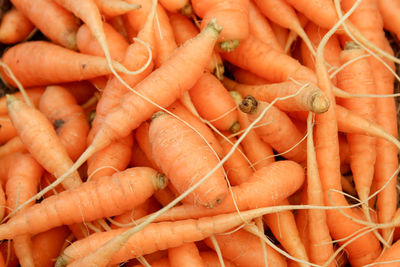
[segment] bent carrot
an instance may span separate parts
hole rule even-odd
[[[29,36],[29,34],[34,30],[34,26],[28,18],[21,12],[17,9],[13,8],[4,15],[1,21],[0,28],[0,43],[10,44],[17,43],[22,41]]]
[[[155,162],[169,178],[173,186],[177,189],[178,193],[182,193],[189,188],[210,171],[218,164],[218,159],[207,146],[205,142],[195,133],[184,124],[178,120],[167,114],[158,112],[153,117],[149,130],[149,138],[152,150],[152,156]],[[184,201],[193,205],[202,205],[211,208],[218,205],[225,197],[228,191],[224,176],[223,169],[219,168],[212,176],[189,195]]]
[[[97,57],[78,53],[51,43],[43,41],[32,41],[19,44],[12,47],[3,54],[2,61],[8,65],[21,84],[26,87],[83,80],[92,78],[110,73],[106,60],[101,57]],[[12,85],[16,85],[2,67],[1,72],[2,78]]]
[[[110,177],[102,177],[96,181],[83,183],[83,184],[70,190],[61,192],[57,195],[52,196],[33,206],[27,209],[23,212],[18,213],[6,223],[0,226],[0,239],[9,239],[21,234],[28,233],[34,234],[42,232],[63,224],[71,224],[84,221],[91,221],[101,218],[120,214],[142,203],[153,194],[155,190],[161,189],[165,187],[167,183],[167,179],[162,175],[152,169],[144,167],[138,167],[125,170],[124,172],[116,173]],[[31,218],[35,217],[40,223],[33,225],[26,218]],[[111,192],[118,195],[112,198],[107,195]],[[97,194],[98,200],[92,201],[93,194]],[[46,212],[47,216],[43,216],[43,212]],[[135,188],[140,188],[140,190],[132,190]],[[87,200],[82,200],[83,196]]]
[[[39,0],[34,2],[27,0],[12,0],[13,5],[25,15],[42,33],[54,42],[70,49],[76,49],[76,35],[79,25],[79,20],[72,14],[51,0]]]

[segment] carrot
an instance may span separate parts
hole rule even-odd
[[[0,239],[8,239],[21,234],[28,233],[34,234],[42,232],[63,224],[70,224],[85,221],[91,221],[99,218],[111,216],[119,214],[131,209],[152,195],[154,191],[165,187],[167,182],[164,176],[149,168],[143,167],[139,167],[132,169],[128,169],[123,172],[117,173],[110,177],[106,176],[92,182],[87,182],[71,190],[61,192],[57,195],[47,198],[40,203],[35,205],[23,212],[18,213],[6,223],[0,226]],[[31,218],[35,217],[41,223],[34,225],[26,220],[27,216]],[[124,195],[124,197],[116,197],[109,198],[109,192]],[[97,201],[91,201],[93,192],[99,192]],[[140,191],[137,190],[133,191],[133,188],[140,188]],[[84,203],[90,203],[94,205],[88,206]],[[87,200],[82,200],[81,197],[87,197]],[[43,217],[45,211],[48,215]],[[56,206],[60,208],[53,209]]]
[[[20,204],[24,202],[32,196],[36,194],[40,178],[43,172],[43,168],[28,154],[22,154],[16,158],[9,170],[8,179],[6,186],[7,204],[11,211]],[[25,235],[20,235],[13,238],[15,252],[20,262],[21,266],[34,266],[31,238],[29,234],[23,234]],[[20,211],[23,212],[30,206],[27,206]]]
[[[111,58],[119,62],[123,59],[127,49],[129,45],[128,41],[120,34],[108,23],[103,23],[103,26],[106,37],[108,48],[109,46],[110,54]],[[76,36],[78,49],[82,53],[91,55],[96,56],[100,56],[104,57],[104,53],[96,38],[92,34],[89,29],[87,25],[83,24],[79,29]]]
[[[8,172],[12,162],[16,161],[15,160],[19,155],[19,153],[13,153],[0,158],[0,175],[1,187],[4,188],[5,188],[7,182],[8,176]]]
[[[92,98],[94,94],[96,91],[96,89],[90,82],[86,81],[83,81],[79,82],[75,82],[59,84],[61,86],[67,89],[74,97],[79,105],[83,105],[85,103],[91,98]]]
[[[243,151],[243,148],[239,145],[237,149],[234,152],[223,165],[227,176],[231,185],[236,185],[240,184],[245,181],[252,176],[253,172],[248,160],[246,158]],[[224,156],[226,156],[232,148],[232,144],[233,144],[238,140],[235,138],[229,138],[228,133],[221,133],[226,137],[218,136],[217,138],[221,144],[224,151]]]
[[[135,141],[134,140],[132,147],[131,158],[129,166],[133,167],[137,167],[141,166],[146,167],[153,167],[152,164],[146,155]]]
[[[131,151],[133,143],[133,138],[131,134],[126,137],[121,139],[104,149],[97,153],[87,161],[88,169],[88,177],[90,177],[90,180],[96,180],[103,176],[110,176],[117,171],[123,171],[128,165],[130,161],[131,157]]]
[[[289,33],[289,30],[286,28],[280,26],[272,21],[269,21],[272,29],[280,46],[281,46],[281,50],[284,52],[285,45],[286,45]]]
[[[253,2],[254,1],[249,1],[249,17],[252,19],[249,19],[249,31],[251,35],[266,43],[270,46],[279,51],[284,52],[283,48],[279,43],[268,21],[264,16],[259,9]]]
[[[172,29],[173,29],[176,43],[179,46],[188,40],[196,36],[199,32],[198,28],[187,18],[185,16],[177,14],[170,14],[169,19]],[[214,51],[210,61],[207,67],[207,70],[214,74],[220,81],[223,77],[224,70],[224,66],[221,58],[218,52]]]
[[[221,266],[218,257],[216,253],[212,251],[202,251],[204,252],[200,252],[200,256],[201,256],[204,262],[207,267],[217,267]],[[226,267],[236,267],[236,265],[232,262],[230,260],[224,259],[224,263]]]
[[[3,187],[4,186],[0,186],[0,220],[4,220],[3,219],[6,213],[6,198],[5,193]]]
[[[215,18],[219,24],[223,27],[218,44],[219,48],[223,51],[233,51],[240,43],[243,40],[249,35],[248,19],[249,21],[248,10],[249,0],[238,0],[232,1],[220,0],[216,1],[198,0],[192,0],[193,9],[198,16],[202,18],[201,26],[202,30],[212,18]]]
[[[399,253],[400,241],[397,241],[381,255],[374,261],[374,266],[381,267],[387,266],[391,266],[395,267],[399,266]]]
[[[140,148],[144,153],[146,157],[150,162],[150,166],[156,170],[161,172],[161,170],[154,160],[152,154],[152,145],[149,138],[149,133],[150,123],[148,122],[143,122],[135,131],[135,137],[138,144]]]
[[[86,138],[89,131],[89,125],[87,121],[83,110],[76,102],[75,98],[64,88],[60,86],[48,86],[42,96],[39,105],[39,110],[45,115],[55,128],[56,132],[59,137],[62,144],[66,149],[69,156],[74,162],[86,148]]]
[[[211,209],[185,204],[171,209],[159,216],[154,220],[159,221],[170,220],[172,221],[193,218],[200,218],[206,216],[211,216],[224,213],[232,212],[236,210],[235,201],[238,209],[242,211],[251,209],[257,207],[265,207],[279,204],[282,201],[298,190],[302,185],[304,181],[304,172],[302,167],[298,164],[292,161],[278,161],[270,164],[265,167],[258,170],[245,182],[232,188],[232,193],[233,197],[229,194],[221,204]],[[273,192],[282,192],[277,196],[273,196]]]
[[[11,44],[20,42],[27,38],[34,28],[34,26],[28,18],[20,11],[17,9],[13,8],[7,12],[4,16],[1,21],[0,28],[0,43]]]
[[[266,79],[262,78],[261,77],[246,70],[236,67],[232,70],[230,71],[234,72],[232,74],[236,82],[251,85],[261,84],[265,84],[269,83]]]
[[[271,102],[275,99],[291,95],[295,95],[296,96],[277,102],[275,106],[284,111],[297,111],[301,110],[306,111],[308,110],[317,113],[324,113],[329,107],[329,102],[326,96],[315,84],[311,83],[301,86],[300,84],[290,81],[272,84],[254,85],[253,86],[249,85],[239,84],[227,78],[223,80],[224,86],[229,90],[238,91],[243,96],[250,95],[254,96],[257,100]]]
[[[36,266],[46,267],[50,267],[54,266],[54,261],[61,251],[63,245],[70,232],[66,226],[60,226],[62,227],[57,227],[47,231],[39,234],[32,237],[32,247],[33,251],[32,252],[35,265]]]
[[[161,5],[168,11],[170,12],[177,13],[181,13],[186,16],[190,16],[192,11],[192,8],[190,2],[187,0],[160,0]]]
[[[17,135],[16,129],[14,127],[8,115],[0,115],[0,144],[4,144],[5,143]]]
[[[168,251],[168,256],[170,264],[171,267],[182,267],[189,266],[187,267],[194,266],[204,267],[206,266],[202,259],[196,246],[194,243],[186,243],[182,245],[177,247],[169,248]]]
[[[323,58],[324,52],[324,47],[328,38],[337,27],[331,29],[318,46],[316,60],[316,72],[318,79],[318,85],[327,95],[331,102],[331,108],[325,113],[316,115],[315,147],[318,167],[324,196],[324,203],[328,206],[336,205],[347,206],[347,202],[342,194],[334,193],[328,193],[331,188],[342,192],[341,183],[340,164],[339,153],[337,120],[335,112],[336,106],[335,100],[332,91],[330,79],[325,66]],[[359,238],[346,246],[346,250],[349,256],[349,260],[352,265],[358,266],[372,262],[379,254],[381,249],[378,241],[371,232]],[[337,210],[327,210],[327,222],[331,235],[333,239],[341,239],[361,229],[361,226],[343,215]],[[343,212],[354,217],[359,217],[355,213],[348,209]],[[341,225],[337,224],[338,218],[343,222]]]
[[[293,0],[288,0],[286,1],[300,12],[304,14],[305,16],[316,24],[326,29],[330,29],[334,25],[338,19],[334,6],[333,2],[329,0],[317,0],[309,1],[299,0],[301,1]],[[318,16],[315,15],[318,14]]]
[[[329,232],[325,211],[321,210],[308,210],[308,245],[310,258],[311,262],[320,265],[325,263],[333,254],[332,239]],[[313,127],[312,116],[310,112],[307,122],[307,131],[308,129],[307,143],[307,204],[312,205],[317,205],[324,206],[324,201],[321,183],[318,170],[313,138]],[[332,262],[329,266],[333,267],[336,265]]]
[[[169,267],[171,266],[169,262],[169,259],[167,258],[163,258],[161,259],[160,259],[156,261],[151,263],[151,266],[154,267]],[[127,267],[131,266],[129,267],[144,267],[144,265],[140,264],[136,264],[138,265],[130,265]]]
[[[295,11],[289,4],[282,0],[264,0],[266,1],[258,0],[253,0],[263,14],[272,21],[285,28],[292,30],[298,34],[302,39],[313,54],[315,54],[315,51],[309,39],[304,31],[303,27],[302,27],[298,18]]]
[[[349,144],[350,156],[350,166],[352,170],[354,180],[359,199],[365,203],[369,195],[372,182],[374,175],[374,168],[376,156],[376,139],[372,137],[355,134],[347,134],[347,139]],[[371,67],[367,59],[363,58],[352,64],[347,66],[339,72],[337,77],[338,81],[338,86],[344,90],[353,93],[375,94],[375,85]],[[353,111],[371,121],[375,121],[376,105],[376,100],[373,98],[368,98],[364,99],[343,99],[341,104],[348,109]],[[363,55],[364,51],[355,43],[349,42],[341,54],[341,58],[342,64],[359,57]],[[368,207],[363,206],[365,213],[369,214]]]
[[[33,41],[19,44],[12,47],[3,54],[2,61],[9,66],[22,85],[26,87],[83,80],[111,73],[104,58],[81,54],[45,41]],[[11,85],[15,85],[2,67],[1,73],[2,77]]]
[[[252,122],[259,116],[263,110],[269,107],[268,111],[263,118],[259,122],[261,125],[255,129],[261,139],[272,146],[278,153],[284,153],[283,156],[298,162],[303,162],[305,159],[306,144],[302,140],[303,136],[286,114],[275,107],[270,105],[266,102],[258,102],[255,98],[250,95],[244,98],[240,106],[239,106],[242,111],[248,114],[249,121]]]
[[[149,138],[152,150],[152,156],[155,162],[169,178],[173,186],[181,193],[185,191],[211,170],[218,164],[218,159],[206,145],[206,143],[195,133],[184,124],[171,116],[161,112],[154,114],[149,130]],[[210,208],[219,204],[225,197],[228,191],[222,168],[213,174],[211,178],[198,187],[193,193],[186,198],[186,203],[191,203],[195,205],[202,205]],[[192,168],[187,168],[195,162]]]
[[[108,18],[117,16],[122,15],[132,10],[139,9],[141,5],[133,4],[132,4],[123,0],[94,0],[100,11],[103,14]]]
[[[17,257],[16,257],[13,245],[13,241],[9,240],[10,241],[3,242],[0,244],[1,256],[4,260],[6,264],[5,266],[8,267],[15,267],[19,266],[19,262]]]
[[[212,147],[215,152],[220,157],[222,157],[223,153],[221,145],[220,145],[212,131],[207,125],[198,118],[193,115],[178,101],[176,101],[176,102],[169,106],[168,109],[170,111],[174,114],[176,115],[194,128],[205,138],[208,144]]]
[[[27,0],[12,0],[13,5],[25,15],[42,33],[56,43],[70,49],[76,49],[76,35],[79,25],[79,20],[72,14],[61,7],[51,0],[39,0],[34,2]]]
[[[98,264],[95,266],[105,266],[105,261],[109,261],[110,264],[119,263],[135,257],[151,253],[155,251],[161,250],[181,245],[185,242],[193,242],[201,240],[213,234],[221,233],[231,229],[243,223],[243,219],[248,220],[260,216],[260,211],[250,211],[239,216],[237,213],[224,214],[211,217],[205,217],[198,220],[187,220],[171,222],[152,223],[145,227],[142,231],[132,234],[134,228],[128,229],[124,228],[105,232],[101,232],[93,234],[87,238],[76,242],[67,248],[57,261],[57,266],[66,266],[68,263],[71,266],[88,266],[88,264]],[[98,253],[107,256],[97,257]],[[157,237],[158,243],[153,239]],[[257,244],[259,245],[258,239]]]
[[[35,107],[37,107],[39,103],[41,95],[42,95],[45,89],[44,87],[34,87],[36,88],[31,88],[26,90],[26,92],[29,98]],[[8,113],[6,101],[6,97],[5,96],[0,98],[0,115],[6,114]],[[16,97],[21,100],[24,100],[21,92],[17,92],[13,94]]]
[[[73,164],[68,155],[66,150],[59,139],[53,127],[43,114],[33,108],[28,106],[23,102],[11,95],[7,95],[7,104],[9,112],[9,115],[18,134],[27,149],[42,166],[51,173],[58,177]],[[77,172],[73,172],[63,183],[64,187],[69,188],[73,187],[81,183],[81,180]],[[44,143],[39,141],[45,139]],[[29,131],[23,130],[25,129],[29,129]]]
[[[237,121],[237,111],[235,108],[235,103],[227,91],[220,82],[219,80],[209,73],[204,73],[196,83],[189,91],[190,97],[196,109],[199,113],[201,117],[208,121],[218,129],[221,130],[229,130],[234,133],[240,129],[240,125]],[[213,104],[215,102],[219,104]]]
[[[400,21],[398,16],[396,16],[397,13],[400,9],[400,5],[397,1],[387,0],[379,0],[377,1],[378,3],[379,11],[381,15],[383,20],[384,28],[396,34],[396,35],[399,39],[400,34],[399,30],[398,25],[400,25]]]
[[[249,262],[251,262],[251,266],[257,267],[265,266],[264,258],[261,245],[259,239],[255,236],[242,229],[228,235],[215,235],[217,242],[221,249],[222,255],[226,258],[231,261],[239,267],[244,266],[249,266]],[[284,257],[270,247],[266,245],[267,252],[268,266],[286,266],[286,261]],[[205,240],[207,245],[213,248],[212,244],[210,244],[210,240],[208,238]]]

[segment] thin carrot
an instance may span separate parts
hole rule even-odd
[[[296,111],[301,110],[306,111],[308,110],[317,113],[324,113],[329,107],[329,101],[326,96],[315,84],[311,83],[302,86],[300,84],[290,81],[272,84],[254,85],[253,86],[249,85],[239,84],[227,78],[222,81],[225,87],[230,90],[237,91],[242,94],[242,96],[250,95],[254,96],[257,100],[269,102],[273,101],[276,98],[292,95],[296,95],[294,97],[286,99],[287,100],[278,101],[275,106],[284,111]]]
[[[193,243],[186,243],[182,245],[177,247],[169,248],[168,251],[168,256],[170,264],[171,267],[188,267],[193,266],[206,267],[205,263],[200,255],[198,250],[195,244]]]
[[[72,14],[51,0],[39,0],[34,2],[27,0],[13,0],[12,2],[14,6],[24,14],[40,31],[54,42],[70,49],[77,49],[76,40],[76,35],[79,25],[79,20]]]
[[[167,114],[158,112],[154,115],[149,130],[149,138],[152,150],[152,156],[155,162],[169,178],[173,186],[181,193],[185,191],[218,164],[218,159],[207,146],[205,142],[199,136],[180,121]],[[221,167],[212,177],[201,185],[191,194],[184,201],[193,205],[202,205],[210,208],[219,204],[225,197],[228,191],[224,176],[223,170]],[[197,164],[193,165],[194,161]]]
[[[140,5],[130,3],[126,1],[122,0],[94,0],[100,11],[103,14],[108,18],[117,16],[122,15],[130,11],[141,8],[140,7]]]
[[[11,44],[20,42],[27,38],[34,28],[34,26],[28,18],[20,11],[17,9],[13,8],[7,12],[3,17],[1,21],[0,28],[0,43]]]
[[[234,50],[240,43],[243,40],[249,35],[248,19],[249,21],[248,12],[249,0],[237,0],[233,1],[219,0],[215,1],[201,0],[192,0],[193,9],[198,16],[202,18],[201,27],[203,29],[211,19],[215,18],[219,24],[223,27],[219,40],[219,47],[221,50],[229,52]]]
[[[9,66],[17,78],[23,86],[27,87],[39,85],[44,85],[74,81],[92,78],[110,73],[105,59],[101,57],[97,57],[78,53],[51,43],[43,41],[32,41],[19,44],[9,49],[3,54],[2,61]],[[16,85],[10,78],[6,71],[2,68],[1,73],[3,78],[12,85]],[[115,62],[116,67],[120,65]]]
[[[209,73],[204,73],[198,80],[194,86],[188,91],[193,104],[201,117],[208,121],[218,129],[224,131],[228,130],[234,133],[240,129],[240,125],[237,121],[237,112],[234,101],[219,80]]]
[[[35,205],[23,212],[18,213],[14,216],[6,223],[0,226],[0,235],[1,239],[9,239],[21,234],[28,233],[34,234],[42,232],[63,224],[70,224],[85,221],[90,221],[108,216],[116,215],[131,209],[135,206],[140,204],[146,199],[152,195],[155,190],[161,189],[166,186],[167,180],[164,176],[149,168],[143,167],[132,168],[128,169],[123,172],[117,173],[110,177],[104,177],[92,182],[87,182],[71,190],[62,192],[57,195],[52,196]],[[36,217],[41,223],[34,225],[26,220],[27,216],[31,218]],[[95,192],[104,192],[98,194],[98,201],[93,201],[90,200]],[[111,192],[120,196],[110,198],[109,193]],[[42,216],[43,212],[48,212],[46,216]],[[133,190],[133,188],[140,188],[140,190]],[[81,200],[84,196],[88,200]],[[90,202],[92,205],[85,205]],[[60,208],[53,209],[56,206]]]

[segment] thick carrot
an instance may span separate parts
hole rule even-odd
[[[126,13],[133,10],[141,8],[140,7],[140,5],[134,4],[132,4],[126,1],[122,0],[94,0],[99,9],[102,14],[109,18],[114,17],[125,14]]]
[[[257,237],[242,229],[228,235],[215,235],[216,239],[221,250],[223,256],[229,260],[230,260],[239,267],[249,266],[250,261],[252,266],[257,267],[265,266],[264,258],[260,241]],[[268,266],[286,266],[286,261],[284,257],[270,247],[266,245],[267,252]],[[206,244],[212,248],[213,247],[209,239],[206,239]]]
[[[291,159],[297,162],[301,162],[305,161],[306,157],[305,153],[306,149],[306,143],[302,141],[303,137],[302,133],[297,128],[286,114],[272,105],[270,105],[266,102],[258,101],[250,95],[244,98],[240,106],[239,106],[242,111],[248,114],[249,121],[252,122],[262,113],[264,109],[269,108],[269,109],[259,123],[260,125],[255,130],[261,139],[272,146],[278,153],[284,153],[283,156],[288,159]]]
[[[400,266],[399,255],[400,245],[400,241],[397,241],[381,255],[374,262],[374,266],[379,267],[391,266],[396,267]]]
[[[16,207],[31,197],[36,194],[40,178],[43,172],[43,168],[28,154],[20,154],[15,160],[9,170],[8,176],[8,180],[6,185],[7,203],[8,208],[12,211]],[[15,252],[20,262],[21,266],[34,266],[33,252],[31,240],[31,237],[28,233],[23,235],[20,235],[13,238]],[[29,207],[26,205],[25,210]],[[24,208],[20,211],[23,212]]]
[[[71,224],[84,221],[91,221],[96,219],[120,214],[142,203],[153,194],[155,190],[161,189],[166,186],[167,180],[164,176],[149,168],[143,167],[138,167],[125,170],[124,172],[116,173],[110,177],[106,176],[92,182],[87,182],[75,188],[47,198],[40,203],[35,205],[23,212],[18,213],[6,223],[0,226],[0,239],[8,239],[26,233],[36,234],[64,224]],[[37,218],[38,224],[33,224],[27,219],[26,215],[30,218]],[[98,201],[92,201],[93,194],[97,195]],[[109,197],[110,192],[120,196]],[[43,216],[43,212],[46,212],[47,216]],[[132,190],[135,188],[140,188],[140,190]],[[86,200],[82,199],[83,196]]]
[[[9,112],[9,115],[18,134],[28,150],[37,161],[48,171],[58,178],[63,173],[74,164],[73,163],[68,154],[65,148],[58,137],[52,125],[43,114],[34,108],[30,107],[26,104],[15,97],[7,94],[7,104]],[[77,172],[73,172],[63,183],[64,188],[70,188],[80,184],[81,180]],[[43,142],[39,140],[46,140]],[[28,131],[24,129],[30,129]]]
[[[48,86],[40,99],[39,110],[45,115],[55,128],[56,132],[59,137],[62,144],[66,149],[70,157],[74,162],[86,148],[86,138],[89,131],[89,124],[82,108],[77,103],[75,99],[66,88],[59,86]]]
[[[34,87],[36,88],[31,88],[26,90],[26,92],[29,98],[34,106],[37,107],[40,101],[40,98],[43,93],[45,89],[44,87]],[[8,113],[6,101],[6,97],[5,96],[0,98],[0,115],[6,114]],[[24,100],[21,92],[17,92],[13,94],[16,97],[21,100]]]
[[[103,23],[103,28],[106,36],[107,44],[109,48],[111,58],[115,60],[120,62],[123,58],[129,45],[128,41],[109,24],[107,23]],[[79,29],[76,36],[78,49],[80,52],[91,55],[104,57],[104,53],[96,38],[93,35],[87,25],[83,24]]]
[[[182,245],[177,247],[169,248],[168,251],[168,256],[170,264],[171,267],[188,267],[193,266],[206,267],[205,263],[204,263],[202,258],[199,253],[198,249],[194,243],[186,243]]]
[[[248,36],[249,32],[248,19],[249,21],[248,12],[249,0],[236,0],[232,1],[220,0],[215,1],[203,0],[192,0],[193,9],[198,16],[202,18],[201,28],[204,28],[211,19],[215,18],[218,24],[222,26],[223,29],[219,38],[219,48],[223,51],[233,51],[240,43],[243,40]]]
[[[230,90],[237,91],[242,94],[242,96],[250,95],[254,96],[257,100],[271,102],[275,99],[287,96],[294,95],[294,96],[284,100],[276,102],[275,106],[284,111],[299,111],[301,110],[306,111],[308,110],[317,113],[324,113],[329,107],[329,101],[326,96],[315,84],[311,83],[303,85],[290,81],[272,84],[254,85],[246,85],[237,83],[227,78],[222,81],[225,87]]]
[[[70,49],[77,49],[76,40],[76,35],[79,25],[79,20],[72,14],[51,0],[39,0],[34,2],[27,0],[12,0],[13,5],[25,15],[42,33],[56,43]]]
[[[204,216],[209,216],[236,211],[236,207],[233,200],[234,199],[239,210],[248,210],[257,207],[266,207],[278,204],[298,190],[302,185],[304,181],[304,170],[300,165],[292,161],[280,161],[269,164],[265,167],[258,170],[245,182],[232,188],[233,198],[230,193],[219,206],[212,209],[185,204],[171,209],[155,219],[159,221],[169,220],[173,221],[191,218],[200,218]],[[274,192],[282,192],[278,195],[274,195]]]
[[[159,112],[154,115],[149,130],[149,138],[152,150],[152,156],[155,162],[169,178],[173,186],[177,189],[178,193],[183,193],[216,166],[219,162],[217,157],[200,137],[183,123],[168,114]],[[224,176],[223,169],[219,168],[210,179],[206,181],[190,194],[184,201],[193,205],[202,205],[210,208],[219,204],[225,197],[228,191]]]
[[[20,11],[17,9],[13,8],[7,12],[4,16],[1,21],[0,28],[0,43],[11,44],[20,42],[27,38],[34,28],[34,26],[28,18]]]
[[[3,62],[8,65],[22,85],[27,87],[39,85],[43,85],[83,80],[92,78],[110,73],[106,60],[101,57],[97,57],[78,53],[51,43],[43,41],[33,41],[19,44],[14,46],[5,52],[2,58]],[[10,84],[15,85],[6,72],[2,67],[1,73],[2,77]]]
[[[202,118],[208,121],[218,129],[224,131],[229,130],[234,133],[240,129],[240,125],[237,121],[237,112],[235,102],[224,87],[219,80],[209,73],[204,73],[198,80],[194,86],[189,91],[190,97],[196,109]]]

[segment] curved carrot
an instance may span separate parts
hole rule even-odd
[[[18,214],[13,217],[6,223],[0,226],[0,237],[3,239],[9,239],[21,234],[28,233],[34,234],[42,232],[63,224],[71,224],[84,221],[90,221],[101,218],[119,214],[131,209],[135,206],[140,204],[146,199],[152,195],[154,191],[165,187],[167,182],[165,176],[159,174],[152,169],[144,167],[138,167],[125,170],[124,172],[117,173],[110,177],[104,177],[92,182],[87,182],[71,190],[61,192],[57,195],[52,196]],[[26,215],[30,218],[35,217],[40,223],[34,225],[27,219]],[[92,196],[96,192],[98,192],[98,201],[92,202]],[[111,192],[120,196],[111,198],[108,194]],[[140,190],[133,190],[133,188],[140,188]],[[43,216],[43,212],[46,212],[47,216]],[[86,200],[80,199],[83,197],[87,198]],[[92,203],[88,207],[87,203]]]
[[[79,20],[72,14],[51,0],[40,0],[33,2],[29,0],[12,0],[13,5],[25,15],[42,33],[54,42],[70,49],[76,49],[76,35],[79,25]]]
[[[329,101],[324,93],[313,83],[309,83],[309,85],[301,86],[300,84],[290,81],[272,84],[254,85],[247,85],[239,84],[227,78],[222,81],[223,83],[228,90],[238,91],[243,96],[250,95],[254,96],[257,100],[271,102],[275,99],[287,96],[294,95],[294,96],[284,100],[276,102],[275,106],[284,111],[311,111],[315,113],[324,113],[329,107]]]
[[[169,178],[172,184],[180,193],[184,192],[210,171],[218,164],[218,159],[206,145],[206,143],[194,132],[181,122],[171,116],[164,113],[156,113],[153,117],[149,130],[149,138],[152,150],[152,156],[155,162]],[[211,208],[218,205],[225,197],[228,191],[222,168],[219,168],[213,175],[185,199],[186,203],[190,203],[194,205],[202,205]]]
[[[130,11],[141,8],[140,7],[140,5],[130,3],[126,1],[122,0],[94,0],[100,11],[103,14],[108,18],[117,16],[122,15]]]
[[[303,162],[306,158],[305,154],[306,148],[306,143],[302,141],[303,137],[302,133],[299,131],[287,115],[272,105],[270,106],[268,111],[263,118],[259,122],[261,125],[255,129],[261,139],[272,146],[277,152],[282,153],[284,157],[299,162]],[[243,112],[247,113],[250,122],[254,121],[269,104],[265,102],[258,101],[250,95],[245,97],[239,107]]]
[[[129,45],[128,41],[120,34],[108,23],[103,23],[103,27],[106,37],[107,42],[109,49],[111,58],[119,62],[123,59],[127,49]],[[104,57],[104,53],[96,38],[93,35],[87,25],[83,24],[79,29],[76,36],[77,42],[78,50],[83,53],[95,56],[100,56]]]
[[[9,112],[9,115],[18,134],[28,150],[37,161],[48,171],[57,177],[58,177],[68,169],[73,163],[57,135],[52,125],[43,114],[11,95],[7,95],[7,104]],[[70,188],[82,183],[78,173],[74,172],[63,182],[63,187]],[[27,127],[30,131],[26,131]],[[39,140],[46,140],[43,142]]]
[[[20,11],[17,9],[13,8],[7,12],[3,17],[1,21],[0,28],[0,43],[11,44],[20,42],[27,38],[34,28],[34,26],[30,20]]]
[[[192,0],[193,9],[198,16],[202,18],[201,28],[204,28],[211,19],[215,18],[218,24],[222,26],[223,29],[219,38],[219,48],[223,51],[233,51],[240,43],[243,40],[249,35],[248,19],[249,21],[248,10],[249,0],[233,0],[235,1],[219,0],[212,1],[206,0]]]
[[[186,243],[182,245],[177,247],[169,248],[168,251],[168,256],[170,264],[171,267],[188,267],[193,266],[206,267],[205,263],[204,263],[202,258],[199,253],[198,249],[194,243]]]
[[[189,91],[190,97],[201,117],[208,121],[218,129],[223,131],[228,130],[234,133],[240,129],[240,125],[237,121],[237,111],[235,108],[235,102],[217,78],[208,73],[204,73],[198,80],[194,86]]]
[[[76,102],[75,98],[64,88],[60,86],[48,86],[40,99],[39,110],[45,115],[55,128],[56,132],[59,137],[62,144],[66,149],[70,158],[75,161],[86,148],[86,138],[89,131],[89,124],[82,108]]]
[[[51,43],[43,41],[33,41],[19,44],[12,47],[3,54],[2,61],[8,65],[22,85],[26,87],[83,80],[92,78],[110,73],[106,60],[101,57],[97,57],[78,53]],[[2,68],[1,73],[3,78],[12,85],[16,85],[9,77],[6,71]]]

